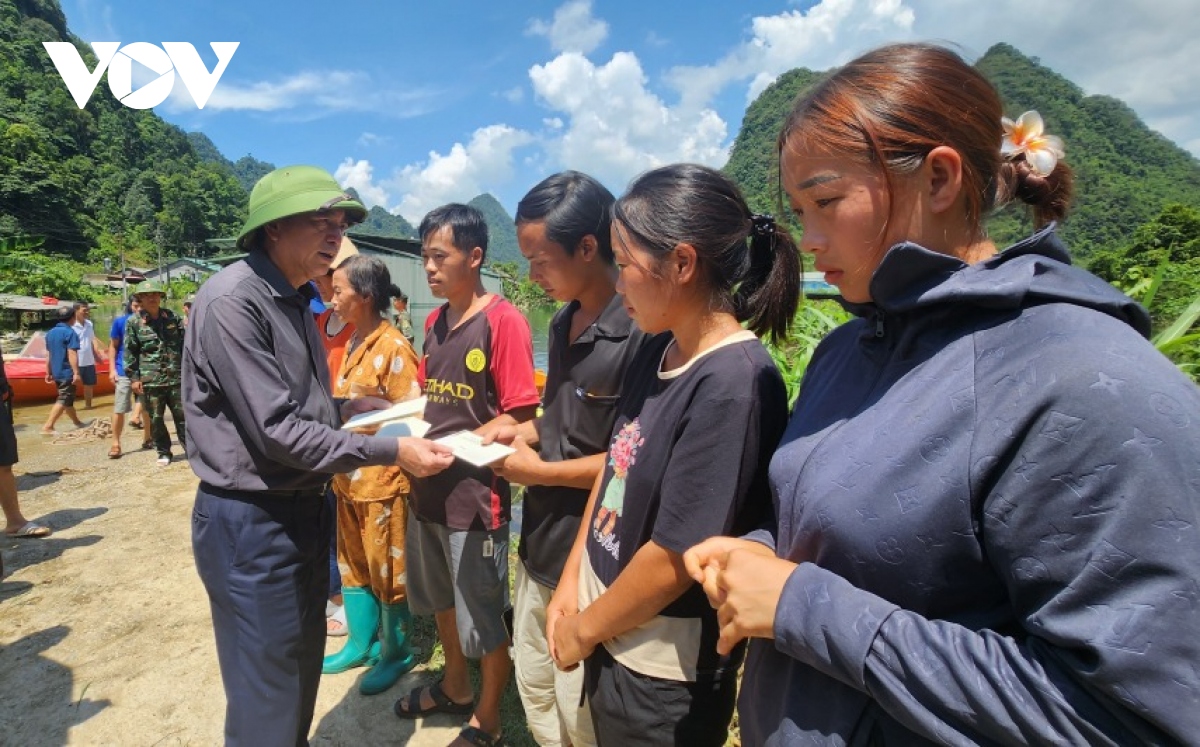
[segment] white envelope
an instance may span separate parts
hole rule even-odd
[[[421,415],[425,407],[427,401],[426,397],[422,396],[418,398],[397,403],[390,408],[363,413],[355,416],[346,421],[341,427],[344,430],[367,427]]]
[[[380,427],[375,435],[390,437],[414,437],[421,438],[427,433],[431,426],[428,422],[414,417],[389,422]]]
[[[470,431],[465,430],[436,439],[436,442],[449,446],[453,451],[455,457],[468,462],[477,467],[485,467],[502,459],[515,452],[514,448],[498,443],[483,445],[479,436]]]

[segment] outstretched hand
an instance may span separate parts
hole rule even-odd
[[[526,486],[541,484],[540,468],[544,463],[537,451],[531,448],[519,435],[509,443],[517,451],[492,466],[493,471],[499,476],[513,483]]]
[[[407,437],[400,437],[396,464],[409,474],[416,477],[427,477],[440,473],[449,467],[455,459],[452,449],[445,445],[421,438]]]
[[[475,430],[476,435],[480,436],[483,445],[488,445],[494,442],[506,445],[511,445],[518,435],[518,429],[515,424],[503,423],[489,423]]]

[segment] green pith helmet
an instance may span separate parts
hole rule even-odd
[[[161,283],[151,280],[147,280],[136,285],[131,295],[135,298],[143,294],[156,293],[161,294],[165,297],[167,293],[166,289]]]
[[[340,209],[346,211],[348,223],[358,223],[365,219],[367,211],[361,203],[345,191],[327,171],[313,166],[298,165],[280,168],[261,178],[254,187],[250,196],[248,217],[237,239],[237,247],[243,250],[245,240],[257,229],[270,222],[293,215],[324,210]]]

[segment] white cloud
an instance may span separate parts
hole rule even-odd
[[[665,75],[666,82],[679,92],[683,107],[703,107],[730,84],[745,84],[748,104],[782,72],[801,66],[816,70],[830,69],[874,47],[897,41],[924,40],[954,44],[970,61],[998,42],[1008,43],[1079,85],[1086,93],[1110,95],[1130,105],[1148,125],[1197,154],[1200,137],[1200,93],[1194,71],[1200,68],[1200,20],[1195,0],[1164,0],[1154,3],[1127,3],[1114,0],[1067,0],[1039,5],[1035,16],[1029,16],[1028,2],[1004,0],[981,4],[975,0],[823,0],[810,8],[753,18],[749,37],[711,65],[676,67]]]
[[[113,15],[113,8],[111,4],[92,0],[79,0],[72,9],[69,26],[72,32],[88,42],[99,41],[118,41],[123,39],[116,26]]]
[[[374,133],[370,132],[363,132],[356,141],[359,146],[364,148],[368,148],[387,144],[391,142],[392,138]]]
[[[727,86],[735,82],[751,80],[746,99],[751,101],[780,74],[797,67],[824,69],[845,62],[855,54],[888,38],[907,35],[914,21],[914,11],[899,0],[824,0],[805,11],[791,10],[772,16],[754,17],[751,24],[751,37],[712,65],[675,67],[666,74],[666,81],[679,91],[685,105],[703,106]],[[860,39],[868,39],[867,43],[855,43]]]
[[[515,86],[504,91],[500,92],[499,96],[512,104],[518,104],[522,102],[524,98],[524,88],[520,86]]]
[[[331,70],[327,71],[303,71],[281,80],[242,83],[222,77],[205,107],[205,111],[231,110],[265,112],[281,112],[307,119],[314,119],[340,112],[371,112],[395,118],[407,118],[429,113],[435,109],[443,92],[424,87],[400,90],[377,84],[368,74],[356,71]],[[194,110],[195,106],[182,84],[177,84],[166,104],[169,111]]]
[[[426,162],[408,165],[398,170],[385,184],[391,193],[402,195],[393,209],[415,224],[432,208],[453,201],[466,202],[483,192],[496,190],[513,176],[514,151],[534,141],[532,134],[503,124],[494,124],[476,130],[467,144],[455,143],[445,155],[432,151]]]
[[[344,187],[354,189],[362,199],[368,208],[378,205],[386,205],[388,198],[387,190],[381,186],[374,183],[372,176],[373,168],[369,161],[347,158],[339,164],[334,174],[335,179]]]
[[[592,17],[590,2],[576,0],[559,7],[552,22],[532,21],[528,33],[547,37],[558,56],[528,70],[535,100],[546,109],[537,136],[500,124],[478,129],[469,141],[400,169],[376,185],[366,162],[347,161],[345,175],[367,200],[382,195],[411,221],[436,205],[503,188],[517,163],[527,175],[570,167],[588,171],[619,191],[638,172],[665,163],[683,160],[721,166],[726,160],[730,134],[726,121],[738,122],[744,110],[714,112],[717,95],[735,85],[750,100],[782,73],[799,66],[828,70],[871,48],[895,41],[924,40],[954,44],[970,61],[998,42],[1007,42],[1081,86],[1086,92],[1110,95],[1129,103],[1151,127],[1200,155],[1200,86],[1195,86],[1195,70],[1200,68],[1200,14],[1192,12],[1196,0],[1161,0],[1151,6],[1104,0],[1068,0],[1039,7],[1035,21],[1016,23],[1027,14],[1027,4],[1004,0],[980,5],[976,0],[822,0],[811,7],[752,18],[741,41],[736,40],[709,65],[674,68],[652,82],[634,52],[617,52],[606,62],[587,59],[607,35],[607,24]],[[657,83],[679,96],[667,101]]]
[[[651,29],[645,35],[645,43],[648,47],[659,48],[669,46],[671,43],[669,39],[661,36]]]
[[[997,42],[1007,42],[1025,54],[1038,57],[1042,63],[1081,87],[1086,93],[1113,96],[1131,106],[1148,125],[1199,156],[1195,142],[1200,139],[1200,92],[1195,71],[1200,69],[1200,18],[1195,0],[1162,0],[1152,3],[1127,3],[1114,0],[1079,0],[1042,4],[1028,24],[1010,22],[1028,13],[1028,5],[1011,0],[1001,0],[983,5],[966,0],[909,0],[918,18],[913,31],[922,38],[949,39],[963,45],[965,54],[978,55]],[[987,14],[977,13],[986,6]]]
[[[565,115],[566,127],[545,141],[545,146],[558,166],[583,170],[614,186],[622,185],[640,171],[670,162],[687,161],[721,166],[727,158],[725,122],[712,110],[669,106],[647,88],[647,79],[635,54],[620,51],[605,65],[596,65],[578,53],[563,53],[547,64],[534,66],[529,73],[537,98],[549,108]]]
[[[582,54],[587,54],[595,50],[605,39],[608,33],[608,24],[592,16],[591,0],[570,0],[555,10],[552,22],[548,23],[540,19],[531,20],[527,27],[527,34],[547,37],[553,50],[560,52],[576,52]]]

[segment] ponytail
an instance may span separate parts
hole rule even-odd
[[[1035,228],[1040,228],[1053,221],[1060,221],[1066,216],[1073,193],[1073,171],[1060,159],[1049,174],[1042,176],[1023,158],[1004,160],[999,171],[996,206],[1000,207],[1014,201],[1019,201],[1032,207]]]
[[[777,342],[786,337],[800,300],[800,288],[801,266],[798,248],[786,230],[778,224],[771,215],[754,214],[749,221],[749,265],[734,294],[733,300],[737,319],[748,322],[748,327],[760,337],[770,335],[772,341]]]
[[[726,175],[709,167],[691,164],[676,164],[651,170],[636,178],[624,195],[613,204],[612,217],[648,251],[660,257],[681,242],[695,247],[714,306],[728,309],[758,336],[770,335],[776,342],[787,334],[800,299],[800,260],[798,250],[790,236],[769,215],[752,215],[737,185]]]

